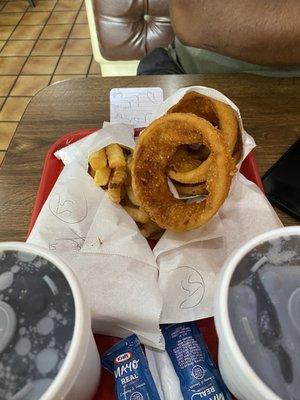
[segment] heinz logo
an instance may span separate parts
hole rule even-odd
[[[129,352],[125,352],[127,353],[124,353],[120,355],[115,358],[115,363],[118,364],[128,360],[132,357],[132,354]]]

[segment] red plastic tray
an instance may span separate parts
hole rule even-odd
[[[32,215],[29,228],[30,232],[41,210],[59,175],[63,168],[63,163],[53,155],[56,151],[94,132],[97,129],[90,129],[88,130],[82,130],[68,134],[62,137],[53,144],[47,153]],[[214,325],[213,318],[209,318],[198,321],[197,323],[204,336],[213,359],[217,362],[218,341]],[[93,400],[115,400],[114,389],[114,381],[112,375],[102,368],[102,376],[100,384],[96,394]],[[263,187],[256,163],[253,155],[251,152],[241,165],[241,171],[245,177],[254,182],[263,192]],[[100,355],[102,354],[115,343],[120,339],[101,335],[94,335]]]

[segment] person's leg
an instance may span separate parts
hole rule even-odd
[[[175,63],[173,59],[169,55],[168,51],[163,48],[157,48],[151,52],[146,55],[139,63],[137,71],[137,75],[152,75],[175,74],[185,74],[184,70],[181,68],[179,64]]]

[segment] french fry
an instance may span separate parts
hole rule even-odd
[[[136,206],[140,206],[140,204],[135,195],[131,186],[127,186],[126,190],[127,194],[128,197],[131,202],[132,203]]]
[[[132,178],[130,174],[127,174],[127,177],[125,183],[126,187],[131,186],[132,180]]]
[[[127,175],[126,169],[124,168],[118,168],[114,170],[113,171],[109,184],[109,187],[113,188],[114,187],[121,187],[124,183],[126,179]]]
[[[110,168],[123,168],[126,166],[126,162],[124,154],[122,149],[120,145],[118,144],[111,144],[106,147],[106,153],[108,161]]]
[[[100,169],[97,169],[95,172],[94,181],[97,186],[105,186],[108,184],[111,173],[111,170],[109,166],[107,164],[106,166]]]
[[[127,159],[126,165],[127,169],[127,172],[131,174],[132,168],[132,164],[133,158],[132,160],[132,155],[129,155]]]
[[[111,200],[116,203],[120,203],[122,195],[121,189],[126,179],[127,175],[126,169],[124,168],[119,168],[114,170],[109,181],[108,186],[108,194]]]
[[[137,208],[133,206],[127,205],[124,206],[124,208],[127,212],[136,222],[141,223],[145,223],[151,220],[150,219],[150,218],[146,212],[141,208]]]
[[[88,161],[90,165],[93,170],[97,170],[103,168],[107,165],[107,159],[106,155],[105,148],[103,148],[91,154]]]
[[[151,236],[163,230],[154,222],[155,221],[150,220],[143,225],[141,229],[141,233],[145,238],[149,238]]]
[[[108,187],[108,192],[109,198],[110,198],[112,202],[116,203],[120,203],[122,197],[121,194],[121,187],[113,188]]]
[[[131,154],[127,157],[126,162],[127,178],[125,183],[127,187],[131,185],[132,178],[131,174],[132,164],[132,154]]]

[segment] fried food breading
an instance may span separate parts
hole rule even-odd
[[[107,165],[107,159],[106,155],[105,148],[103,148],[91,154],[88,160],[88,161],[90,165],[93,170],[97,170],[103,168]]]
[[[176,171],[172,167],[168,169],[168,176],[172,179],[178,182],[186,184],[193,184],[205,182],[207,178],[207,174],[210,168],[212,160],[212,157],[209,155],[207,159],[199,164],[193,169],[186,170],[182,169]]]
[[[162,229],[154,222],[150,220],[151,221],[146,222],[141,228],[141,233],[145,238],[149,238],[154,235],[162,231]]]
[[[133,206],[128,205],[124,205],[123,207],[126,211],[136,222],[141,223],[146,223],[150,221],[150,218],[148,214],[142,208],[138,208]]]
[[[191,185],[180,184],[173,182],[177,191],[180,196],[194,196],[207,195],[208,193],[206,189],[206,183],[203,183]]]
[[[124,154],[122,148],[119,144],[111,144],[107,146],[106,147],[106,153],[108,161],[109,166],[113,169],[118,168],[122,168],[126,166],[126,162]]]
[[[122,187],[124,183],[126,180],[127,175],[126,168],[118,168],[113,171],[113,172],[108,184],[108,194],[111,200],[116,203],[120,203],[122,196]]]
[[[243,150],[243,146],[242,135],[239,129],[237,140],[233,151],[232,156],[236,164],[241,160]]]
[[[135,195],[131,186],[127,186],[126,191],[128,197],[132,204],[136,206],[140,206],[140,204]]]
[[[191,155],[188,151],[184,145],[183,147],[179,148],[174,155],[169,165],[169,175],[172,179],[172,173],[175,172],[185,172],[190,171],[198,167],[202,162],[202,161],[191,156]]]
[[[217,129],[206,120],[192,114],[176,113],[171,113],[160,118],[151,123],[141,134],[133,156],[132,177],[133,190],[138,200],[147,213],[160,227],[174,231],[186,231],[199,227],[208,221],[218,210],[226,198],[228,194],[233,173],[233,160]],[[211,162],[208,168],[206,180],[207,197],[201,202],[188,204],[180,200],[174,198],[168,186],[166,171],[171,160],[178,148],[183,145],[194,145],[203,143],[210,151]]]
[[[132,161],[133,157],[132,155],[129,155],[127,159],[126,164],[127,172],[131,174],[132,165]]]
[[[239,131],[238,121],[232,108],[226,104],[222,102],[193,91],[185,94],[179,102],[169,109],[167,113],[192,113],[207,120],[221,131],[230,154],[233,152]]]
[[[111,172],[111,170],[108,165],[104,167],[96,170],[94,176],[94,181],[97,186],[105,186],[108,184]]]
[[[168,110],[168,114],[180,112],[194,114],[207,120],[213,125],[218,128],[224,140],[230,154],[233,154],[238,140],[240,136],[238,121],[233,109],[225,103],[219,101],[195,92],[187,92],[180,101]],[[194,184],[195,183],[204,182],[209,168],[208,164],[212,163],[212,158],[208,155],[207,159],[194,169],[189,170],[189,171],[169,169],[169,176],[178,182]],[[235,159],[241,154],[237,153]]]

